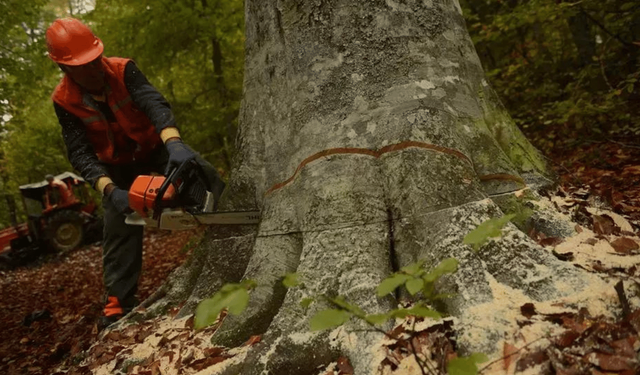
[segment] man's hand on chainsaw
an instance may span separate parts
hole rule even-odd
[[[168,140],[165,145],[169,154],[169,158],[167,166],[165,171],[165,175],[169,175],[172,169],[177,168],[181,165],[187,161],[195,158],[195,153],[189,149],[187,145],[184,144],[180,138],[174,138]]]
[[[128,191],[119,188],[114,184],[109,184],[105,189],[105,196],[115,207],[118,212],[122,214],[127,213],[131,211],[129,204]]]

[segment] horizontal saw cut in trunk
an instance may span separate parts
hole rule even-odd
[[[537,191],[553,183],[543,159],[519,131],[488,84],[465,25],[457,0],[247,0],[245,4],[246,32],[246,55],[243,99],[233,175],[219,203],[222,211],[260,211],[260,224],[211,229],[178,278],[165,286],[162,304],[189,300],[180,314],[191,314],[197,300],[210,296],[223,284],[250,278],[260,285],[251,292],[248,308],[238,316],[228,315],[211,340],[229,347],[239,345],[253,335],[263,335],[263,341],[252,349],[247,361],[229,370],[245,374],[280,373],[308,373],[343,356],[348,357],[358,374],[375,374],[378,366],[372,344],[381,338],[379,333],[363,331],[360,323],[347,323],[348,331],[309,333],[309,318],[324,307],[316,303],[306,310],[298,304],[304,297],[341,295],[373,315],[396,308],[398,301],[391,297],[376,298],[376,286],[393,271],[424,258],[428,268],[451,256],[459,260],[459,270],[438,282],[439,292],[454,294],[442,307],[460,322],[458,342],[463,349],[493,353],[504,334],[515,324],[483,309],[495,299],[495,285],[536,301],[556,299],[599,282],[555,258],[512,224],[506,224],[503,236],[492,239],[476,251],[462,242],[466,234],[488,219],[504,216],[509,196],[526,189],[534,198]],[[299,273],[305,289],[285,289],[281,282],[285,273]],[[570,224],[557,221],[549,225],[568,235],[572,232]],[[553,219],[541,211],[536,216]]]

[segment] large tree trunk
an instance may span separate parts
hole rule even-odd
[[[459,342],[468,350],[494,351],[496,343],[514,322],[500,322],[499,313],[483,311],[482,306],[494,299],[492,287],[496,282],[535,301],[553,299],[586,287],[591,279],[572,266],[563,264],[509,223],[503,236],[484,246],[477,253],[461,242],[464,236],[481,222],[500,215],[514,192],[528,187],[533,191],[552,183],[543,159],[518,130],[487,83],[456,0],[246,0],[246,58],[243,101],[237,147],[236,163],[221,209],[262,209],[262,222],[256,227],[212,228],[190,262],[158,293],[153,309],[187,300],[181,314],[191,314],[197,302],[215,292],[222,284],[250,277],[261,285],[252,292],[249,308],[239,317],[228,316],[212,340],[232,347],[252,335],[263,334],[263,340],[241,373],[310,373],[316,366],[347,354],[359,374],[368,374],[377,367],[372,353],[362,349],[380,335],[358,331],[349,335],[309,334],[308,320],[321,306],[312,306],[307,312],[298,305],[301,298],[318,294],[341,295],[373,314],[396,306],[397,300],[375,298],[375,286],[394,269],[423,258],[429,267],[450,256],[461,261],[458,272],[441,283],[441,290],[457,294],[446,302],[446,310],[461,321]],[[286,290],[279,282],[286,272],[299,272],[307,288]],[[562,235],[571,234],[571,226],[547,222],[546,229]],[[488,320],[503,323],[504,327],[482,327]]]

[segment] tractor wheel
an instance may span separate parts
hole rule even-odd
[[[48,219],[46,231],[47,235],[47,239],[52,247],[57,251],[61,252],[73,250],[83,244],[84,234],[83,226],[84,220],[78,211],[65,210],[55,213]]]

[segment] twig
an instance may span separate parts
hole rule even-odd
[[[581,11],[597,26],[606,33],[620,42],[624,47],[634,46],[633,44],[628,42],[623,39],[618,35],[613,33],[609,30],[599,21],[593,16],[586,11],[585,9],[581,7]]]
[[[412,333],[409,339],[409,343],[416,361],[418,364],[423,375],[426,375],[425,368],[432,374],[437,375],[437,370],[432,369],[429,364],[428,360],[422,361],[419,357],[416,349],[413,343],[413,338],[416,337],[415,334],[416,319],[417,318],[413,317],[412,329]]]

